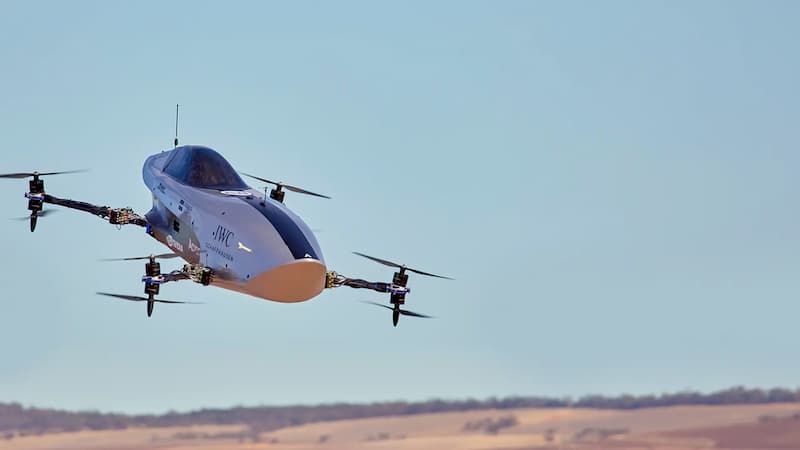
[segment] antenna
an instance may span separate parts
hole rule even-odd
[[[178,145],[178,118],[179,108],[179,104],[176,104],[176,110],[175,129],[175,133],[174,146],[177,147]]]

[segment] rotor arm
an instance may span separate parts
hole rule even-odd
[[[67,199],[62,199],[48,194],[44,194],[44,202],[73,209],[80,210],[104,218],[108,218],[108,211],[109,207],[105,206],[98,206],[85,202]]]
[[[391,284],[382,282],[371,282],[366,280],[346,277],[335,272],[328,272],[326,282],[326,288],[335,288],[345,286],[357,289],[369,289],[374,291],[383,293],[390,292]]]
[[[325,288],[334,288],[344,286],[359,289],[367,289],[382,293],[388,293],[390,306],[373,302],[366,302],[392,311],[392,324],[397,326],[400,315],[416,317],[431,318],[429,316],[404,309],[400,307],[405,303],[406,297],[411,291],[408,287],[409,276],[407,272],[411,272],[421,275],[438,278],[447,279],[451,278],[415,269],[387,260],[367,255],[362,253],[353,252],[358,255],[383,265],[398,269],[393,275],[391,283],[381,282],[371,282],[363,279],[349,278],[332,271],[326,274]]]
[[[346,278],[339,286],[345,286],[357,289],[369,289],[374,291],[383,293],[388,292],[391,285],[387,283],[381,282],[371,282],[361,279],[352,279]]]
[[[346,277],[336,272],[328,272],[326,279],[326,288],[336,288],[345,286],[357,289],[368,289],[380,292],[388,292],[389,284],[380,282],[370,282],[366,280]]]
[[[42,202],[86,212],[102,218],[113,224],[119,225],[132,224],[144,227],[148,225],[147,219],[137,214],[131,208],[113,208],[106,206],[99,206],[86,202],[68,199],[63,199],[47,194],[43,194]]]
[[[185,271],[181,270],[174,270],[166,274],[162,274],[163,278],[164,278],[164,282],[171,282],[192,279]]]
[[[130,208],[111,208],[107,206],[100,206],[85,202],[60,198],[46,193],[43,179],[41,177],[46,176],[83,172],[83,170],[76,171],[46,172],[24,172],[0,174],[0,178],[31,178],[28,182],[28,191],[23,195],[28,201],[30,231],[34,232],[39,217],[43,217],[48,211],[43,211],[43,205],[47,203],[68,208],[86,212],[102,218],[115,225],[135,224],[146,228],[149,234],[148,222],[145,217],[138,215]]]

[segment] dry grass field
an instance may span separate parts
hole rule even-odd
[[[114,431],[88,431],[17,437],[0,441],[0,449],[17,450],[72,449],[169,449],[174,450],[196,448],[219,449],[264,449],[279,450],[324,449],[331,450],[360,449],[387,449],[410,450],[437,449],[502,450],[523,449],[572,449],[579,450],[624,449],[672,450],[721,449],[756,450],[781,449],[800,449],[800,403],[729,406],[682,406],[633,410],[545,409],[491,410],[390,417],[326,422],[286,428],[268,433],[253,434],[244,426],[207,426],[164,428],[137,428]]]

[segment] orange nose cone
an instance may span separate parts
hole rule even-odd
[[[245,285],[244,290],[251,295],[279,302],[299,302],[308,300],[320,294],[324,288],[326,276],[326,266],[320,261],[308,258],[294,261],[274,268],[260,274]]]

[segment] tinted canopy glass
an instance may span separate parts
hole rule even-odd
[[[190,186],[209,189],[222,190],[241,190],[249,188],[228,162],[218,153],[210,148],[198,146],[185,146],[174,149],[175,153],[164,170],[168,174],[177,180]]]

